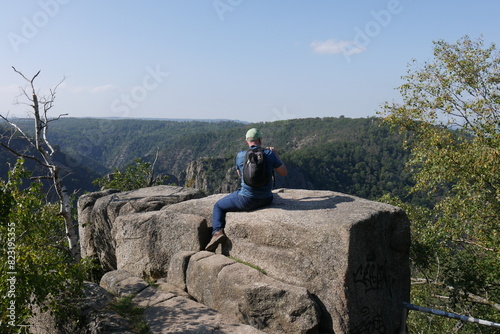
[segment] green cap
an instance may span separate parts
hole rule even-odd
[[[248,130],[246,134],[246,140],[257,140],[262,138],[262,134],[260,130],[255,128],[251,128],[253,129]]]

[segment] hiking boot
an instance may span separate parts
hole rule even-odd
[[[206,246],[205,250],[213,252],[217,249],[218,245],[226,240],[227,238],[224,233],[223,229],[221,229],[213,234],[211,239],[207,246]]]

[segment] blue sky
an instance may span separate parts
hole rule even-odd
[[[367,117],[375,115],[384,101],[398,100],[397,86],[401,84],[409,62],[414,58],[422,62],[432,60],[432,41],[443,39],[453,43],[466,34],[475,39],[482,35],[486,43],[500,43],[500,1],[362,0],[273,1],[255,0],[166,0],[162,1],[94,0],[26,0],[22,1],[3,1],[0,16],[0,114],[11,116],[26,116],[27,106],[13,103],[24,85],[23,79],[12,70],[12,65],[30,77],[41,69],[41,73],[35,82],[43,95],[62,80],[51,115],[68,114],[73,117],[131,117],[154,118],[229,119],[260,122],[294,118],[323,117]]]

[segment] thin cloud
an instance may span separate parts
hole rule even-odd
[[[91,87],[93,86],[72,86],[63,82],[60,86],[60,88],[69,90],[70,92],[78,94],[81,93],[88,93],[95,94],[102,93],[107,91],[111,91],[117,89],[116,85],[109,84],[97,86]]]
[[[117,87],[111,84],[106,84],[108,85],[103,85],[95,87],[91,89],[90,90],[91,93],[99,93],[104,92],[110,90],[115,90]]]
[[[333,39],[330,39],[325,41],[313,41],[310,45],[314,52],[320,54],[337,54],[341,53],[345,55],[349,55],[362,53],[367,49],[358,45],[353,41],[349,41]]]

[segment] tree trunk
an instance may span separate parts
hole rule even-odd
[[[72,257],[75,261],[79,261],[81,257],[78,236],[72,217],[70,199],[59,172],[59,168],[53,160],[51,155],[55,152],[47,139],[46,132],[48,124],[48,120],[46,117],[46,109],[43,118],[43,120],[40,114],[38,96],[34,93],[32,99],[35,118],[35,141],[37,150],[41,153],[45,163],[48,167],[60,202],[60,210],[59,214],[64,218],[65,224],[66,235],[68,242],[69,251]]]

